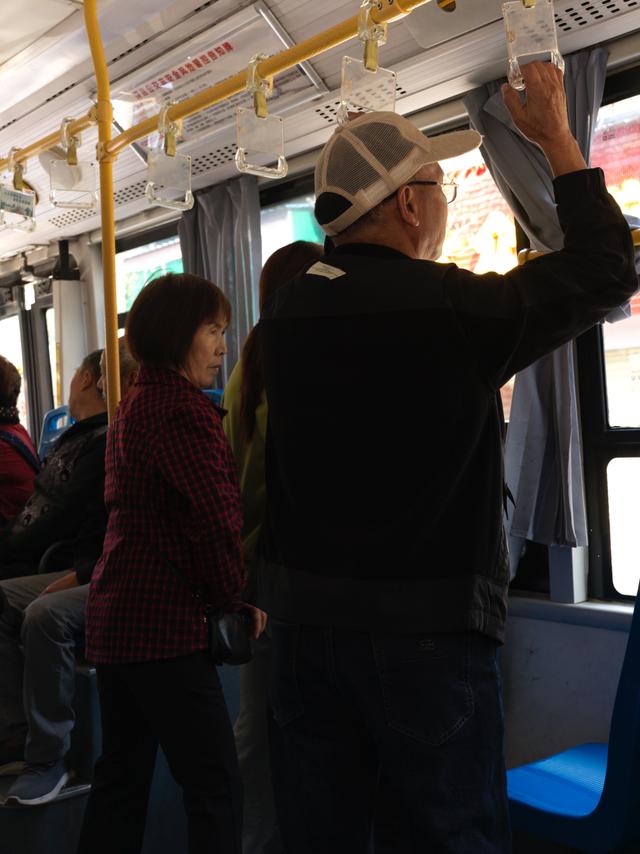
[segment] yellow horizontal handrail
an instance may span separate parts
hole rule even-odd
[[[542,251],[530,249],[522,249],[518,254],[517,258],[519,267],[523,265],[529,261],[542,256],[548,253]],[[631,234],[634,246],[640,247],[640,229],[632,229]]]
[[[257,67],[257,74],[264,79],[268,79],[347,41],[358,35],[358,16],[354,16],[327,30],[262,61]],[[246,89],[247,81],[247,71],[243,70],[221,82],[172,106],[166,113],[167,121],[178,121],[207,108]],[[132,143],[152,133],[158,128],[159,114],[139,123],[115,137],[104,148],[109,155],[115,155]],[[385,4],[381,2],[371,11],[371,18],[376,23],[390,22],[404,17],[416,8],[431,0],[386,0]]]
[[[23,162],[30,158],[63,142],[62,133],[61,129],[23,148],[16,150],[14,156],[14,162]],[[97,110],[94,105],[86,115],[70,122],[67,126],[67,131],[70,136],[76,136],[85,130],[97,123]],[[2,158],[0,161],[0,172],[9,168],[9,158]]]

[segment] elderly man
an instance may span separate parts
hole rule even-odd
[[[39,805],[54,799],[70,777],[65,762],[74,723],[75,653],[77,639],[84,634],[85,607],[91,575],[102,550],[107,518],[104,506],[104,465],[106,414],[102,393],[104,366],[104,351],[95,361],[99,370],[95,385],[102,404],[104,429],[98,440],[101,444],[91,452],[94,467],[100,466],[93,492],[86,495],[88,506],[99,505],[103,512],[87,515],[75,533],[72,560],[66,570],[15,578],[0,582],[0,594],[6,605],[0,616],[0,762],[0,776],[18,775],[8,791],[8,801],[26,806]],[[128,391],[137,377],[137,365],[121,342],[120,351],[120,374],[123,393]],[[64,442],[62,436],[48,457],[48,466],[55,465],[59,445]]]
[[[498,389],[512,374],[593,325],[637,288],[629,229],[606,189],[601,170],[588,170],[569,128],[561,74],[554,66],[534,63],[525,68],[526,100],[507,88],[504,98],[518,129],[543,149],[554,175],[558,211],[565,233],[565,248],[505,274],[478,275],[438,262],[454,191],[437,161],[476,147],[480,140],[473,130],[427,139],[406,119],[391,113],[366,113],[336,131],[325,147],[316,166],[316,217],[336,246],[323,260],[277,291],[262,316],[261,335],[269,410],[266,547],[260,604],[271,615],[274,657],[272,701],[289,749],[305,836],[296,852],[360,854],[369,850],[374,817],[384,816],[375,835],[393,853],[496,854],[511,850],[503,753],[503,714],[496,651],[504,636],[509,573],[503,527],[502,417]]]

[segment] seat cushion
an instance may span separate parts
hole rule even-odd
[[[604,744],[584,744],[542,760],[507,771],[509,800],[550,813],[570,817],[581,817],[590,814],[598,804],[602,791],[606,773],[608,746]]]

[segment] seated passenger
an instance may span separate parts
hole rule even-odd
[[[100,378],[100,351],[95,351],[85,358],[71,380],[69,394],[69,410],[76,422],[57,441],[50,453],[42,470],[35,479],[33,493],[22,510],[0,533],[0,580],[36,573],[43,554],[55,543],[69,541],[67,546],[59,551],[55,568],[62,569],[73,565],[73,541],[83,527],[103,529],[106,524],[103,496],[104,486],[104,459],[107,424],[106,406],[97,385]]]
[[[40,468],[38,457],[28,433],[20,423],[17,402],[21,386],[21,377],[15,366],[4,357],[0,355],[0,528],[21,511],[25,503],[34,491],[34,479]]]
[[[0,582],[0,589],[6,604],[0,616],[0,762],[8,763],[0,768],[0,775],[21,774],[9,789],[7,798],[24,805],[42,804],[54,799],[69,778],[64,759],[69,749],[71,731],[74,724],[73,701],[75,682],[75,650],[77,638],[84,633],[85,604],[92,570],[101,553],[105,529],[97,530],[90,519],[76,536],[74,571],[39,574]],[[122,393],[126,393],[135,381],[138,366],[120,343],[120,370]],[[99,364],[104,371],[103,358]]]

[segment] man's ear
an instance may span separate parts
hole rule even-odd
[[[396,197],[398,210],[403,220],[409,225],[413,227],[420,227],[420,221],[416,201],[416,195],[410,186],[406,185],[397,190]]]
[[[93,374],[90,370],[82,370],[81,373],[81,389],[84,391],[88,389],[92,386],[96,385],[96,380]]]

